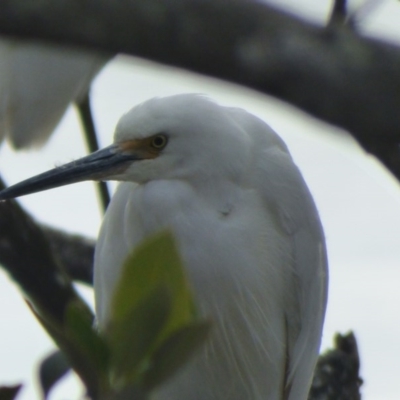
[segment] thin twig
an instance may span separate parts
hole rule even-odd
[[[90,97],[89,92],[76,104],[78,112],[83,129],[87,147],[90,152],[96,152],[99,148],[90,102]],[[106,182],[97,182],[96,186],[103,212],[105,212],[107,208],[110,201],[110,196],[107,184]]]
[[[334,2],[331,13],[328,23],[328,26],[331,27],[337,25],[345,25],[347,20],[348,15],[347,14],[347,0],[334,0]]]

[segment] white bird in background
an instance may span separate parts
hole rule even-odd
[[[107,60],[104,56],[79,50],[21,41],[2,39],[0,43],[0,141],[7,137],[14,147],[18,149],[41,145],[47,140],[56,127],[71,102],[78,101],[86,94],[92,80]]]
[[[147,237],[168,226],[175,235],[200,312],[215,322],[207,344],[172,380],[157,391],[155,398],[161,400],[303,400],[307,397],[319,349],[327,296],[327,264],[323,230],[311,195],[285,144],[263,121],[241,109],[222,107],[199,95],[185,94],[150,100],[134,108],[120,119],[116,129],[114,144],[88,156],[18,184],[0,193],[1,200],[84,180],[122,180],[104,218],[95,254],[95,292],[97,316],[100,327],[104,327],[109,317],[110,301],[123,262],[129,252]]]

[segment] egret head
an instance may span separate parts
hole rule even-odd
[[[238,165],[245,160],[248,152],[249,138],[246,132],[240,129],[225,107],[221,107],[203,96],[191,94],[185,94],[161,98],[155,98],[147,101],[131,110],[121,118],[116,128],[114,143],[127,153],[135,154],[143,161],[130,164],[119,179],[140,182],[156,179],[192,178],[197,175],[207,176],[219,174],[234,174],[239,169]]]
[[[155,98],[145,102],[131,110],[120,119],[115,131],[114,144],[82,158],[19,183],[1,192],[0,199],[7,199],[86,180],[107,180],[130,181],[141,183],[157,179],[208,179],[213,176],[223,175],[227,179],[234,179],[243,169],[243,163],[247,162],[250,143],[250,139],[230,115],[229,109],[219,106],[201,95],[185,94],[162,98]]]

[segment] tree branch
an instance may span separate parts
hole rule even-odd
[[[59,322],[63,322],[64,314],[67,304],[77,296],[68,277],[58,265],[48,245],[45,235],[32,219],[23,211],[15,201],[0,202],[0,264],[9,273],[32,303],[39,314],[48,316]]]
[[[51,250],[54,255],[59,261],[61,265],[72,279],[87,284],[92,285],[93,281],[93,261],[95,244],[95,240],[78,235],[72,235],[48,226],[41,226],[42,229],[48,241]]]
[[[0,5],[0,33],[17,37],[42,39],[65,44],[82,46],[95,50],[111,53],[121,52],[188,69],[245,85],[276,97],[295,105],[314,116],[350,131],[365,149],[375,155],[400,179],[400,114],[397,109],[400,102],[400,53],[399,47],[371,39],[363,38],[345,27],[338,26],[322,28],[277,11],[265,4],[246,0],[233,0],[228,4],[222,0],[106,0],[43,0],[32,2],[21,0],[1,0]]]
[[[328,26],[338,25],[342,25],[346,23],[347,17],[347,0],[334,0],[333,8],[332,9],[328,24]]]
[[[76,106],[81,123],[87,147],[90,153],[99,150],[98,140],[97,138],[96,131],[93,119],[92,111],[89,92],[87,92],[83,98],[75,104]],[[107,182],[101,181],[96,183],[96,187],[100,202],[103,213],[105,212],[110,202],[110,194],[108,188]]]

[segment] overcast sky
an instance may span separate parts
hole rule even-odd
[[[330,261],[330,293],[322,349],[329,347],[334,333],[354,330],[360,345],[362,377],[366,380],[362,390],[364,400],[394,400],[400,397],[398,381],[400,350],[400,265],[400,187],[372,158],[368,156],[344,133],[273,99],[242,88],[131,58],[121,57],[110,63],[95,80],[92,91],[96,123],[102,145],[110,145],[115,125],[121,115],[137,104],[151,97],[186,92],[204,93],[222,104],[243,107],[264,119],[284,138],[307,181],[316,200],[325,229]],[[54,347],[28,310],[18,291],[4,273],[0,270],[0,384],[26,383],[22,399],[36,399],[33,373],[36,361]],[[21,203],[39,220],[67,230],[95,237],[102,220],[92,183],[82,183],[22,198]],[[0,170],[9,184],[84,155],[85,150],[74,110],[70,109],[48,144],[41,151],[15,154],[4,144],[0,154]],[[375,8],[365,7],[359,18],[363,30],[400,43],[400,2],[393,0],[386,0]],[[331,1],[313,0],[274,0],[279,4],[318,23],[323,23],[329,11]],[[80,389],[71,378],[53,393],[52,399],[76,398]],[[355,10],[363,2],[351,2]],[[91,298],[90,290],[85,290],[85,297]]]

